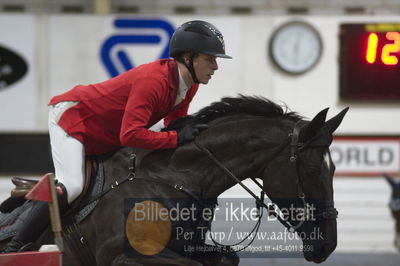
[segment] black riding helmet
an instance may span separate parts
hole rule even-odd
[[[190,52],[190,61],[188,65],[184,62],[183,62],[189,70],[195,83],[199,83],[194,70],[193,63],[193,59],[196,54],[201,53],[212,56],[231,59],[231,57],[225,54],[225,46],[222,34],[213,24],[204,21],[197,20],[193,21],[190,21],[183,24],[176,30],[171,39],[170,46],[170,56],[179,60],[178,56],[185,52]]]

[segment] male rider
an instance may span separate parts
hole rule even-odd
[[[207,84],[218,67],[216,57],[231,58],[225,52],[223,36],[216,27],[206,21],[189,21],[180,26],[172,36],[170,44],[170,56],[174,59],[163,59],[136,67],[120,75],[103,82],[87,85],[79,85],[68,91],[51,99],[49,109],[49,131],[56,177],[58,181],[58,194],[61,214],[65,211],[68,205],[82,193],[85,173],[85,156],[103,154],[115,151],[123,146],[152,149],[172,149],[194,139],[201,129],[194,126],[186,127],[178,133],[174,131],[156,132],[148,129],[163,118],[166,126],[181,117],[187,115],[189,105],[200,84]],[[43,202],[35,202],[23,227],[2,252],[14,252],[29,249],[26,245],[35,241],[49,224],[49,217],[47,204]]]

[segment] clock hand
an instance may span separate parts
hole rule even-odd
[[[300,38],[299,33],[297,33],[295,38],[294,41],[294,56],[295,60],[294,62],[297,66],[299,62],[299,50],[300,40],[299,42]]]

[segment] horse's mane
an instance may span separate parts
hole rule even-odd
[[[188,124],[207,124],[219,118],[236,115],[252,115],[272,118],[273,117],[279,117],[297,121],[302,118],[298,113],[288,111],[287,105],[281,106],[261,96],[248,96],[240,95],[237,97],[226,97],[221,99],[221,101],[215,102],[208,106],[200,110],[195,114],[186,116],[179,119],[164,129],[165,131],[172,130],[176,130],[178,131]]]

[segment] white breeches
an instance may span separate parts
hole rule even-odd
[[[64,185],[67,191],[68,199],[68,203],[70,203],[78,197],[83,191],[85,172],[85,153],[83,144],[73,137],[69,135],[58,125],[58,121],[64,111],[78,103],[76,102],[62,102],[49,107],[49,118],[48,123],[52,155],[55,171],[56,179]]]

